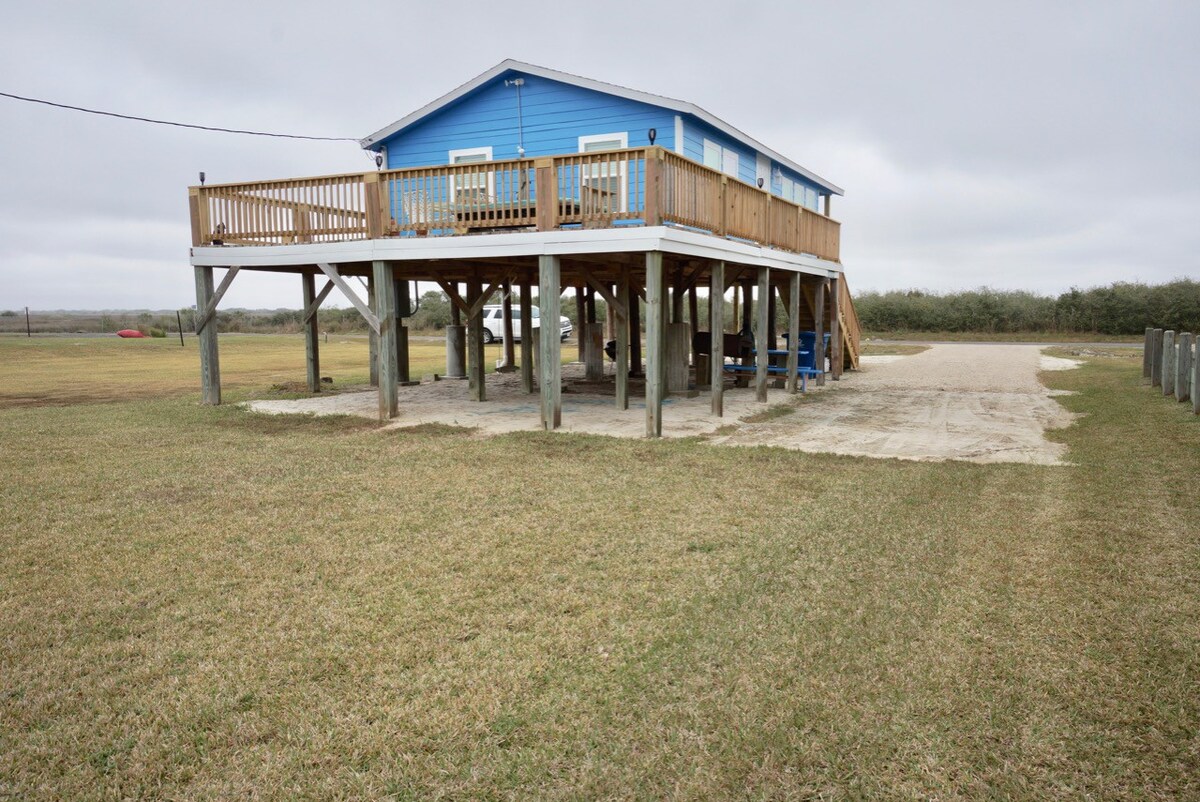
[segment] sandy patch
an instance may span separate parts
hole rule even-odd
[[[919,460],[962,460],[987,463],[1010,462],[1062,465],[1066,447],[1045,439],[1044,431],[1069,426],[1074,416],[1059,405],[1036,377],[1045,360],[1038,345],[960,345],[935,345],[923,353],[886,362],[863,361],[861,372],[846,375],[833,394],[815,404],[802,406],[795,414],[759,424],[744,424],[735,432],[713,440],[728,445],[774,445],[806,451]],[[1056,369],[1063,369],[1060,363],[1074,360],[1055,360]]]
[[[1039,369],[1047,371],[1058,371],[1075,369],[1082,365],[1082,361],[1073,359],[1049,356],[1042,354],[1039,360]]]
[[[712,417],[708,392],[692,398],[670,396],[663,404],[663,436],[670,437],[708,435],[711,443],[730,446],[769,445],[805,451],[918,460],[962,460],[987,463],[1010,462],[1062,465],[1066,447],[1046,440],[1045,431],[1069,426],[1073,418],[1038,380],[1038,371],[1076,368],[1077,361],[1043,356],[1040,346],[996,344],[981,345],[939,344],[913,356],[864,356],[860,371],[845,374],[840,382],[829,381],[811,400],[770,389],[767,404],[756,403],[750,388],[726,388],[724,418]],[[467,381],[445,380],[399,389],[400,415],[389,427],[403,427],[434,423],[476,428],[484,434],[540,430],[539,397],[521,392],[519,374],[489,374],[486,403],[471,402]],[[612,377],[601,383],[583,382],[582,365],[564,365],[563,431],[640,438],[646,430],[642,383],[631,382],[630,410],[616,411]],[[348,414],[377,417],[377,393],[369,391],[291,401],[250,401],[253,410],[268,413]],[[799,404],[797,412],[758,423],[744,422],[775,404]]]
[[[445,380],[398,388],[399,415],[387,428],[400,428],[432,423],[476,428],[483,434],[541,430],[539,396],[522,393],[519,373],[489,374],[487,378],[487,401],[481,404],[470,400],[468,383],[463,380]],[[629,410],[615,409],[615,385],[611,364],[605,382],[591,383],[584,381],[583,365],[571,364],[563,366],[562,431],[626,437],[643,437],[645,432],[644,383],[631,379]],[[710,394],[704,391],[695,397],[671,396],[663,401],[663,437],[681,437],[711,434],[726,424],[766,411],[771,405],[790,401],[793,397],[778,389],[769,390],[767,404],[755,402],[753,389],[726,388],[723,419],[712,416]],[[251,410],[271,414],[347,414],[375,418],[378,414],[378,394],[374,390],[295,400],[247,402]]]

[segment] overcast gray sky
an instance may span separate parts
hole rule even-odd
[[[696,103],[845,188],[833,211],[843,222],[843,259],[851,290],[916,287],[940,290],[988,286],[1048,292],[1130,280],[1154,282],[1200,275],[1200,2],[815,2],[718,4],[711,2],[506,3],[226,2],[18,2],[6,2],[0,38],[0,91],[132,114],[219,126],[331,136],[364,137],[509,57]],[[194,304],[185,189],[203,169],[214,182],[324,174],[374,167],[354,143],[306,143],[176,129],[78,114],[0,98],[0,308],[172,308]],[[275,307],[300,305],[295,279],[242,274],[222,306]]]

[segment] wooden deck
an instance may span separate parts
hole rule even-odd
[[[487,231],[598,228],[635,225],[672,225],[839,263],[840,259],[840,223],[828,216],[795,204],[657,146],[604,152],[230,184],[190,187],[193,245],[277,245],[400,237],[457,236]]]

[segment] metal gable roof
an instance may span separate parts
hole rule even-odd
[[[510,59],[508,59],[414,112],[360,140],[360,145],[365,149],[372,149],[382,141],[437,111],[468,95],[478,88],[509,71],[518,72],[605,93],[691,115],[816,183],[836,195],[845,195],[841,188],[764,145],[741,131],[692,103],[599,81]]]

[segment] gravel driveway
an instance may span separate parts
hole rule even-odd
[[[920,460],[964,460],[978,462],[1016,462],[1052,465],[1063,464],[1064,446],[1045,439],[1045,430],[1067,427],[1074,419],[1038,379],[1038,371],[1073,368],[1078,362],[1043,356],[1041,345],[939,344],[920,354],[902,357],[864,357],[862,371],[845,375],[834,391],[821,394],[792,414],[759,424],[745,424],[736,432],[713,440],[726,445],[773,445],[807,451]]]

